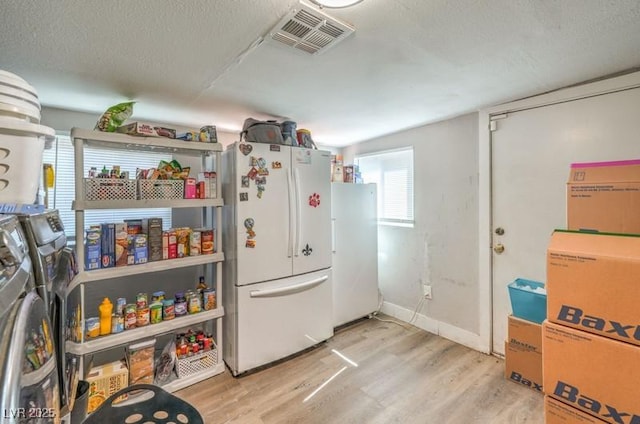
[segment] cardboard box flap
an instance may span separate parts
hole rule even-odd
[[[608,258],[618,258],[640,262],[640,235],[628,234],[604,233],[581,231],[555,230],[552,236],[547,250],[548,254],[548,260],[551,253],[558,254],[566,253],[575,256],[586,256],[582,259],[587,259],[593,256]]]
[[[640,159],[629,160],[602,162],[578,163],[571,164],[570,174],[568,184],[600,183],[621,182],[640,182]]]

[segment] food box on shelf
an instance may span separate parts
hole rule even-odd
[[[117,128],[117,132],[124,133],[129,135],[140,136],[159,136],[154,126],[146,123],[138,122],[133,122],[128,124],[121,126]]]
[[[102,223],[101,226],[101,268],[109,268],[115,266],[115,224],[111,223]]]
[[[126,266],[128,263],[128,244],[127,223],[115,223],[115,266]]]
[[[129,234],[128,237],[128,264],[131,265],[143,264],[148,262],[148,252],[147,241],[148,239],[146,234]]]
[[[158,136],[163,137],[174,139],[176,138],[176,131],[175,129],[157,126],[154,127],[154,128]]]
[[[162,251],[163,247],[162,235],[163,231],[162,222],[162,218],[149,218],[142,220],[142,232],[147,235],[148,261],[158,261],[163,259],[163,255]]]
[[[98,227],[91,227],[86,232],[85,261],[85,269],[88,270],[100,269],[102,260],[101,253],[101,229]]]
[[[89,389],[87,413],[90,413],[94,411],[110,396],[120,390],[128,386],[128,380],[129,372],[123,361],[116,361],[104,365],[92,368],[85,379],[90,384]]]

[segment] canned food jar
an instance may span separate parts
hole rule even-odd
[[[138,309],[147,308],[148,306],[148,297],[147,293],[138,293],[136,296],[136,308]]]
[[[175,300],[169,299],[165,299],[163,302],[163,309],[162,314],[163,320],[171,320],[175,318],[174,301]]]
[[[174,312],[176,317],[181,316],[183,316],[187,314],[187,302],[184,293],[180,292],[175,294]]]
[[[202,311],[201,299],[198,293],[192,292],[188,298],[188,312],[189,314],[193,314],[198,313]]]
[[[157,291],[152,294],[152,303],[155,302],[162,302],[165,298],[165,292],[163,291]]]
[[[119,298],[118,298],[116,302],[116,308],[115,310],[117,315],[124,315],[124,308],[126,305],[126,298],[121,298],[123,297]]]
[[[216,293],[214,289],[207,289],[203,291],[203,309],[206,310],[212,310],[216,309]]]
[[[98,317],[89,317],[91,318],[86,318],[86,331],[87,337],[93,338],[94,337],[98,337],[100,333],[100,322]]]
[[[122,315],[114,314],[113,313],[112,318],[111,333],[118,333],[124,331],[124,318]]]
[[[163,309],[162,303],[158,302],[155,302],[150,305],[150,323],[152,324],[156,324],[162,322],[162,307]]]
[[[137,315],[136,326],[139,327],[145,326],[149,325],[150,321],[150,308],[148,307],[144,307],[146,308],[141,308],[137,309]]]
[[[213,229],[202,228],[200,229],[196,229],[200,232],[201,246],[201,254],[214,254],[214,233]]]
[[[193,256],[197,256],[201,254],[201,232],[196,229],[195,229],[191,232],[190,237],[190,255]]]
[[[136,328],[137,318],[137,312],[135,304],[126,304],[124,310],[124,318],[125,320],[124,327],[126,330]]]

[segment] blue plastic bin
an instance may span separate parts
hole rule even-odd
[[[544,294],[533,292],[526,289],[528,287],[533,289],[538,288],[545,288],[544,284],[540,282],[518,278],[508,285],[513,315],[518,318],[537,323],[541,323],[546,319],[547,311],[547,298],[546,293]]]

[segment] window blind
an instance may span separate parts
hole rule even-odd
[[[413,148],[398,149],[357,156],[355,160],[361,173],[364,183],[376,183],[377,188],[379,222],[394,223],[413,223],[414,215],[413,170]]]
[[[49,189],[49,208],[58,209],[68,237],[75,238],[75,212],[71,209],[75,194],[74,150],[70,137],[63,135],[57,135],[53,148],[44,151],[44,163],[53,164],[55,172],[55,182],[54,189]],[[160,160],[171,161],[171,155],[163,153],[158,153],[122,151],[85,146],[84,151],[85,167],[83,176],[87,176],[90,168],[95,167],[99,172],[104,167],[111,169],[113,165],[119,165],[122,171],[129,171],[130,178],[135,178],[136,168],[156,168]],[[159,217],[163,219],[163,226],[165,230],[171,227],[171,208],[154,208],[153,209],[91,210],[85,211],[85,229],[91,225],[109,222],[121,222],[125,219]]]

